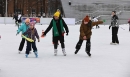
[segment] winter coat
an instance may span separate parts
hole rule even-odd
[[[80,39],[83,40],[84,40],[83,37],[86,36],[88,40],[90,37],[91,39],[92,31],[91,30],[93,26],[100,24],[104,23],[103,22],[103,21],[92,22],[91,20],[87,23],[89,24],[84,24],[84,21],[82,21],[82,23],[80,27]]]
[[[114,27],[119,27],[118,22],[118,17],[119,16],[115,15],[111,18],[111,26]]]
[[[68,27],[62,18],[61,18],[58,20],[56,20],[53,18],[50,23],[49,27],[45,30],[44,35],[46,35],[50,30],[53,26],[53,19],[56,23],[56,26],[58,30],[59,34],[59,36],[63,36],[63,34],[61,30],[60,21],[61,20],[62,20],[63,26],[65,29],[66,33],[69,33],[69,31]],[[52,29],[53,36],[54,38],[54,31]]]
[[[18,35],[22,30],[22,34],[28,30],[29,26],[28,26],[24,23],[22,23],[20,27],[17,31]]]
[[[19,16],[15,15],[13,16],[13,20],[14,18],[16,22],[18,21],[18,17]]]
[[[27,35],[27,37],[34,40],[35,42],[37,37],[38,40],[39,38],[39,36],[37,32],[36,28],[30,29],[30,27],[25,33],[24,31],[23,35]],[[36,39],[35,37],[36,35]]]

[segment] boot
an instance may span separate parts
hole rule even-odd
[[[73,53],[77,54],[79,50],[80,49],[75,49],[77,50]]]
[[[91,56],[90,52],[87,52],[88,56],[91,57]]]
[[[28,54],[26,54],[25,57],[28,58]]]
[[[66,56],[65,48],[63,48],[62,51],[64,56]]]
[[[38,57],[38,52],[36,51],[34,51],[34,53],[36,57],[37,59]]]
[[[59,50],[55,49],[54,50],[54,56],[57,56],[57,51]]]

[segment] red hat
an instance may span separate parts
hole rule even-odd
[[[86,16],[84,19],[85,22],[89,22],[90,18],[89,20],[89,16]]]

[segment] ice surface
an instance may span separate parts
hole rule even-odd
[[[122,25],[120,26],[126,30],[119,28],[119,38],[120,44],[118,45],[110,45],[111,39],[111,30],[108,29],[108,25],[100,25],[101,29],[92,29],[93,33],[91,41],[92,45],[91,52],[93,57],[89,58],[85,52],[85,40],[84,42],[81,49],[77,55],[74,54],[76,42],[77,44],[79,37],[79,25],[75,25],[75,26],[70,25],[69,28],[70,31],[69,36],[65,36],[65,41],[67,56],[63,56],[61,49],[61,47],[59,44],[58,51],[58,56],[54,56],[54,52],[52,42],[52,32],[50,31],[45,38],[41,38],[39,44],[37,41],[37,46],[38,50],[39,58],[35,58],[35,56],[33,53],[29,55],[29,58],[25,58],[25,54],[26,44],[25,45],[22,54],[18,54],[18,49],[21,39],[21,35],[16,36],[16,32],[17,28],[13,25],[9,24],[5,25],[4,24],[0,24],[0,33],[1,37],[0,44],[0,77],[130,77],[130,33],[128,30],[129,26],[127,25]],[[45,30],[48,25],[36,25],[39,35],[40,36],[43,29]]]

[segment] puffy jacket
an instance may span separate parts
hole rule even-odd
[[[22,30],[22,34],[28,30],[29,26],[28,26],[24,23],[22,23],[20,27],[17,31],[18,35]]]
[[[79,38],[82,40],[84,40],[83,37],[86,36],[88,40],[90,37],[91,39],[92,31],[91,30],[93,26],[100,24],[102,24],[104,22],[102,21],[93,22],[90,20],[87,25],[83,23],[85,22],[83,20],[82,23],[80,27],[80,34]]]
[[[118,23],[118,19],[119,20],[117,15],[114,15],[111,19],[111,26],[114,27],[119,27]]]

